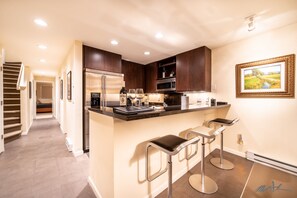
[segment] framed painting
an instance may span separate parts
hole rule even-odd
[[[60,98],[62,101],[63,97],[63,81],[61,78],[60,83]]]
[[[32,84],[30,80],[29,82],[29,99],[33,98],[32,97]]]
[[[72,81],[71,83],[72,78],[71,75],[72,75],[70,70],[67,74],[67,99],[70,100],[71,100],[71,99],[72,89],[71,91]]]
[[[263,60],[245,63],[239,64],[236,65],[236,97],[241,98],[270,98],[275,97],[279,98],[286,97],[294,97],[295,83],[295,53],[290,55],[282,56]]]

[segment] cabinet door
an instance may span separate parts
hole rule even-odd
[[[177,91],[206,91],[211,92],[211,50],[205,46],[177,55],[177,67],[176,78],[177,84],[176,82]]]
[[[131,89],[141,88],[145,89],[145,76],[144,65],[139,64],[128,61],[122,60],[122,72],[124,75],[125,86],[126,90]]]
[[[189,71],[192,58],[193,54],[188,52],[184,52],[186,53],[182,53],[176,56],[176,90],[179,91],[188,91],[190,90],[189,83],[190,79],[189,78]]]
[[[106,71],[118,73],[121,73],[122,69],[121,68],[121,55],[117,54],[116,54],[102,50],[87,46],[83,46],[83,62],[84,68]]]
[[[145,81],[146,79],[145,85],[146,89],[145,90],[146,93],[155,93],[156,91],[156,87],[157,87],[156,83],[157,77],[157,63],[151,63],[153,64],[146,65],[145,68]]]

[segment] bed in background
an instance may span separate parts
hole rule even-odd
[[[51,113],[52,111],[52,100],[50,99],[38,99],[37,101],[36,108],[36,112],[39,113]]]

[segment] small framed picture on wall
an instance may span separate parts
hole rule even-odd
[[[61,78],[60,83],[60,98],[62,101],[63,97],[63,81]]]
[[[30,80],[29,83],[29,89],[28,87],[29,91],[29,99],[33,98],[32,97],[32,85]]]
[[[70,70],[67,74],[67,99],[69,100],[73,99],[71,98],[72,92],[71,88],[72,86],[72,81],[71,83],[72,79],[71,72]]]

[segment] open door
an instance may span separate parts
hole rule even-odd
[[[1,154],[4,150],[4,131],[3,124],[4,126],[3,115],[3,71],[4,55],[4,49],[1,49],[0,47],[1,52],[0,50],[0,91],[1,89],[0,94],[0,152]]]

